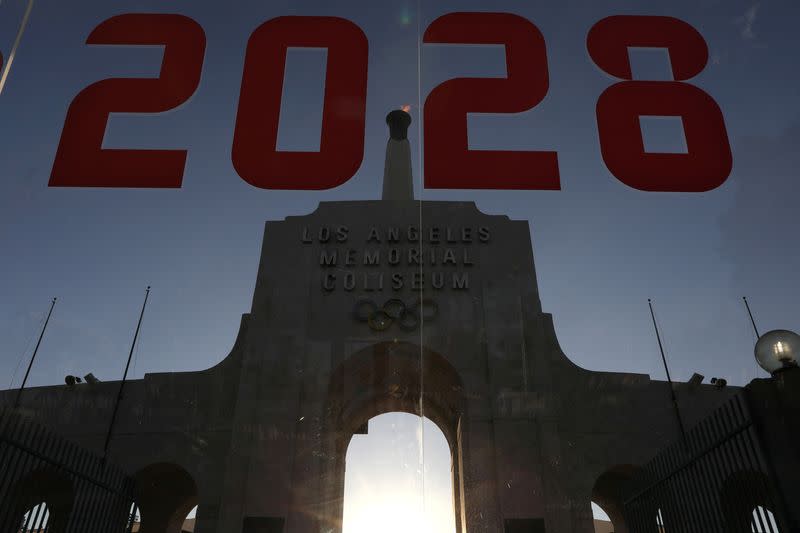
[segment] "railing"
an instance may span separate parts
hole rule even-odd
[[[715,532],[736,533],[789,533],[776,491],[769,465],[763,453],[744,394],[739,394],[686,433],[686,437],[663,450],[641,469],[633,481],[634,489],[625,503],[625,516],[628,529],[631,533]]]
[[[51,533],[130,533],[137,513],[134,497],[134,482],[120,469],[74,443],[48,430],[29,418],[10,409],[1,409],[0,414],[0,533],[46,532]]]

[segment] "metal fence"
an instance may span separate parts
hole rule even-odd
[[[780,499],[776,491],[769,465],[763,453],[744,394],[739,394],[687,432],[685,438],[667,447],[642,468],[632,482],[634,489],[624,505],[625,520],[631,533],[715,532],[736,533],[789,533]]]
[[[0,414],[0,533],[27,533],[32,532],[67,533],[129,533],[136,530],[135,518],[138,514],[134,499],[134,482],[122,470],[92,453],[44,428],[32,420],[10,409],[1,409]]]

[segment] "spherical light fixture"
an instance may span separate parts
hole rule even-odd
[[[760,366],[765,370],[771,374],[789,368],[797,367],[800,360],[800,335],[788,330],[773,330],[766,333],[759,338],[755,346],[755,356]]]

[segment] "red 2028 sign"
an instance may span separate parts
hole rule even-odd
[[[267,189],[322,190],[342,185],[356,173],[363,159],[368,56],[368,39],[354,22],[335,17],[288,16],[269,20],[255,30],[248,41],[232,150],[232,162],[240,177],[254,186]],[[596,23],[587,34],[587,50],[598,67],[619,80],[598,97],[596,112],[601,154],[612,175],[632,188],[648,191],[701,192],[716,188],[726,180],[732,168],[732,156],[722,113],[711,96],[688,82],[705,68],[709,57],[706,42],[692,26],[676,18],[656,16],[611,16]],[[510,13],[459,13],[446,14],[433,21],[424,33],[423,43],[504,44],[507,78],[457,78],[443,82],[431,91],[424,104],[425,182],[426,188],[560,190],[557,152],[544,151],[468,150],[467,113],[520,113],[540,104],[549,89],[546,43],[539,29],[527,19]],[[99,81],[82,90],[70,105],[50,177],[50,186],[170,188],[181,187],[187,150],[103,149],[102,142],[110,113],[160,113],[175,108],[189,99],[200,82],[206,43],[204,31],[193,19],[177,14],[123,14],[104,21],[89,36],[86,44],[163,45],[164,55],[159,78],[116,78]],[[316,152],[285,152],[276,149],[286,51],[288,47],[328,48],[320,150]],[[642,116],[676,116],[682,118],[688,153],[646,153],[638,120]],[[674,79],[670,81],[633,80],[627,47],[654,47],[668,50]]]

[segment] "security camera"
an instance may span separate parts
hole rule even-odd
[[[101,381],[92,374],[94,373],[89,373],[84,376],[85,381],[89,384],[92,385],[96,384],[100,382]]]
[[[82,379],[79,377],[71,375],[67,375],[65,378],[65,382],[67,386],[72,387],[78,384],[82,383]]]
[[[710,380],[711,384],[718,388],[724,388],[727,384],[727,380],[726,380],[722,378],[717,378],[715,377]]]

